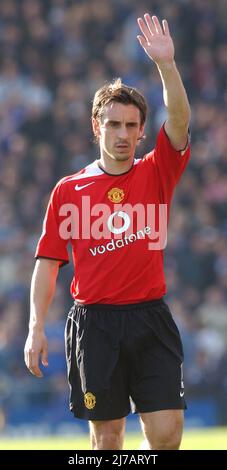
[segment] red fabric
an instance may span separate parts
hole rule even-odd
[[[103,226],[107,227],[107,218],[114,212],[119,209],[119,204],[140,204],[147,208],[147,204],[156,205],[156,211],[159,204],[167,204],[168,214],[173,191],[188,161],[190,152],[189,147],[183,155],[173,148],[163,128],[159,132],[155,148],[142,159],[135,161],[133,168],[126,174],[115,176],[106,174],[99,169],[97,163],[93,163],[78,173],[62,179],[56,186],[52,193],[44,222],[43,232],[38,244],[35,257],[46,257],[68,262],[67,244],[71,242],[75,272],[71,287],[71,292],[74,299],[81,303],[88,304],[98,303],[117,304],[125,304],[141,302],[160,298],[166,293],[166,289],[163,265],[163,250],[149,250],[147,244],[151,241],[144,230],[149,224],[146,219],[144,223],[139,220],[143,210],[138,209],[138,214],[130,212],[123,208],[126,218],[117,217],[112,221],[115,228],[118,221],[121,228],[123,221],[131,220],[128,231],[118,236],[123,240],[113,240],[114,236],[111,230],[107,239],[82,238],[82,214],[84,212],[83,224],[88,226],[90,220],[91,225],[104,213],[97,213],[89,217],[88,206],[84,209],[84,196],[90,197],[90,205],[91,209],[95,204],[105,204],[110,213],[103,216]],[[62,222],[66,221],[66,215],[59,215],[59,209],[65,204],[73,204],[75,208],[73,222],[73,232],[70,240],[63,239],[59,234],[59,228]],[[124,192],[123,200],[116,205],[109,199],[108,194],[114,187]]]

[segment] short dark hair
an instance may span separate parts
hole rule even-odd
[[[145,123],[147,112],[147,105],[144,96],[135,88],[127,86],[122,83],[121,78],[116,78],[113,82],[105,84],[104,86],[97,90],[94,97],[92,111],[92,117],[100,120],[102,116],[103,109],[108,103],[113,102],[118,102],[127,105],[132,104],[138,108],[140,112],[141,126]]]

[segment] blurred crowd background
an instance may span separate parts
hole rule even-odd
[[[147,138],[138,149],[137,159],[154,146],[157,133],[165,118],[160,78],[154,66],[140,47],[136,38],[138,31],[136,18],[147,11],[168,19],[176,50],[176,60],[182,75],[192,106],[192,158],[178,188],[174,201],[166,255],[166,270],[168,289],[167,299],[182,335],[185,351],[185,381],[189,408],[186,414],[187,423],[194,425],[227,424],[227,165],[227,2],[223,0],[126,0],[1,0],[0,5],[0,288],[0,431],[5,432],[27,425],[46,426],[51,432],[75,422],[68,410],[68,391],[64,354],[63,332],[66,315],[72,303],[69,290],[73,267],[64,267],[61,271],[55,297],[49,315],[46,329],[49,340],[50,363],[45,379],[39,380],[29,374],[23,363],[23,347],[27,332],[29,308],[29,286],[34,263],[34,252],[42,227],[42,222],[50,192],[57,180],[68,174],[74,173],[98,157],[98,148],[94,145],[91,127],[91,104],[94,93],[107,80],[120,76],[126,84],[138,87],[145,95],[150,108],[146,131]]]

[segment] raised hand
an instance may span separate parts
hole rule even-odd
[[[174,60],[174,47],[172,39],[170,35],[168,24],[165,18],[162,22],[162,27],[156,15],[152,17],[146,13],[143,18],[137,18],[138,24],[143,35],[138,35],[137,37],[141,45],[150,59],[151,59],[158,65],[171,62]]]

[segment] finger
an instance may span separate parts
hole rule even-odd
[[[43,375],[40,369],[38,368],[40,367],[29,367],[29,371],[33,374],[31,375],[34,375],[39,378],[43,377]]]
[[[46,368],[48,365],[48,348],[46,345],[43,349],[42,353],[41,354],[41,359],[42,363]]]
[[[165,18],[162,22],[163,29],[164,33],[166,36],[170,36],[170,33],[168,23],[166,19]]]
[[[144,16],[147,26],[151,34],[152,35],[156,34],[156,30],[154,24],[151,19],[150,15],[147,12]]]
[[[39,354],[35,352],[29,352],[28,355],[28,368],[32,374],[38,377],[42,377],[43,375],[40,369],[38,364],[39,358]]]
[[[150,42],[151,38],[151,34],[144,21],[142,18],[138,18],[138,24],[148,44]]]
[[[24,353],[24,360],[27,368],[29,369],[30,365],[30,360],[28,351],[25,350]]]
[[[27,352],[28,351],[24,350],[24,361],[27,367],[28,361],[28,357]]]
[[[156,32],[159,34],[163,34],[163,31],[159,21],[157,17],[158,16],[153,15],[155,16],[152,16],[153,23],[155,27]]]
[[[147,45],[147,42],[145,38],[142,36],[138,35],[137,38],[140,43],[140,44],[144,49]]]

